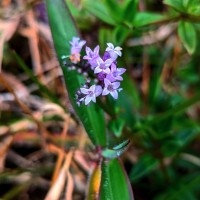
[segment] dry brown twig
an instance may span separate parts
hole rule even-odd
[[[20,33],[24,36],[28,38],[29,41],[30,51],[32,59],[33,66],[35,70],[35,72],[34,73],[39,75],[39,77],[42,76],[43,72],[41,62],[39,49],[38,44],[38,31],[35,19],[34,18],[33,12],[34,11],[30,10],[26,12],[25,18],[27,22],[28,26],[28,27],[20,29]]]
[[[72,176],[70,172],[68,170],[67,175],[67,182],[65,196],[65,200],[73,200],[73,196],[74,186],[74,181]]]
[[[13,35],[16,31],[19,23],[20,21],[20,16],[16,16],[15,18],[8,20],[0,20],[0,73],[1,71],[2,65],[3,53],[4,43],[10,40]]]
[[[32,112],[28,106],[19,99],[21,98],[19,98],[14,90],[10,84],[5,80],[4,76],[0,73],[0,83],[14,96],[15,100],[23,111],[24,111],[24,113],[28,114],[37,125],[38,127],[38,132],[39,130],[41,137],[42,135],[42,144],[44,147],[45,150],[46,148],[45,149],[46,144],[46,135],[47,131],[44,127],[42,123],[32,114]]]
[[[4,169],[5,163],[5,159],[7,155],[7,153],[11,144],[13,140],[13,136],[10,136],[6,137],[2,142],[1,140],[0,147],[0,171],[1,173]]]
[[[70,165],[71,161],[72,161],[73,151],[69,151],[65,156],[65,160],[63,165],[59,173],[58,177],[50,189],[45,198],[45,200],[58,200],[61,195],[62,191],[63,191],[65,182],[66,180]]]

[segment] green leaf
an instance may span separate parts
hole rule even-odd
[[[199,16],[200,14],[200,5],[195,6],[197,5],[189,7],[188,12],[193,15]]]
[[[123,26],[119,25],[120,26],[116,26],[114,30],[107,28],[100,28],[98,36],[99,41],[101,48],[102,53],[103,53],[107,45],[106,44],[108,41],[112,43],[117,46],[118,45],[122,45],[126,39],[130,31],[129,30],[129,29]]]
[[[73,36],[77,36],[78,34],[68,9],[66,5],[64,0],[46,0],[47,11],[48,13],[50,26],[57,55],[64,74],[64,77],[70,100],[75,110],[83,124],[92,142],[96,145],[106,146],[105,124],[104,115],[103,111],[95,103],[90,106],[84,106],[78,107],[75,100],[75,96],[76,90],[80,88],[82,83],[84,83],[84,77],[75,71],[69,71],[65,65],[64,67],[61,57],[64,55],[70,55],[70,47],[69,42]]]
[[[178,34],[184,46],[188,52],[189,54],[193,54],[195,51],[197,45],[197,41],[196,32],[194,25],[192,23],[184,21],[180,21],[182,22],[179,22],[178,29]]]
[[[182,4],[184,8],[188,8],[189,5],[192,0],[182,0]]]
[[[111,121],[110,121],[108,126],[111,131],[113,132],[116,137],[120,137],[124,126],[125,125],[125,121],[123,119],[119,118],[116,119]]]
[[[131,23],[134,19],[135,16],[137,12],[138,2],[138,0],[130,0],[126,2],[125,3],[124,13],[123,11],[124,15],[124,20]]]
[[[108,41],[113,43],[113,37],[111,29],[105,28],[100,28],[98,36],[99,44],[100,42],[101,50],[100,48],[101,53],[103,53],[107,45],[106,44]]]
[[[108,13],[106,6],[100,1],[98,0],[92,1],[94,0],[84,0],[83,4],[84,8],[85,8],[92,14],[104,22],[111,25],[115,25],[116,23],[110,15],[109,11]]]
[[[161,150],[165,156],[170,156],[179,152],[181,148],[182,148],[187,145],[195,138],[199,135],[199,128],[186,130],[185,129],[181,131],[175,133],[175,135],[168,140],[166,138],[164,142],[163,140],[163,146],[162,144]]]
[[[174,0],[176,1],[172,0],[164,0],[164,3],[170,6],[176,10],[183,13],[187,13],[193,15],[197,15],[197,17],[200,13],[200,1],[198,0]]]
[[[98,195],[100,186],[101,178],[102,171],[101,170],[101,166],[99,163],[98,166],[97,164],[93,170],[92,174],[90,175],[89,184],[87,198],[85,199],[89,200],[93,200],[96,199],[97,195]]]
[[[100,189],[100,200],[129,200],[133,199],[133,195],[131,189],[129,181],[123,168],[119,161],[120,160],[114,159],[109,161],[105,160],[103,161],[102,166],[102,179]]]
[[[73,17],[78,17],[80,14],[80,10],[75,6],[74,5],[70,0],[66,0],[66,2],[70,11],[70,13],[71,13]]]
[[[141,157],[140,157],[139,161],[135,164],[131,171],[129,176],[130,178],[131,182],[133,182],[144,176],[148,174],[158,166],[159,162],[159,161],[150,155],[147,154],[145,155]]]
[[[128,35],[130,31],[129,29],[123,26],[120,25],[116,27],[113,32],[113,36],[115,45],[122,45],[128,36]]]
[[[119,151],[114,150],[110,149],[106,149],[102,151],[102,156],[105,158],[111,159],[119,157],[122,153]]]
[[[102,155],[103,157],[111,159],[116,158],[120,156],[128,149],[130,142],[130,140],[126,140],[121,143],[115,146],[111,149],[109,149],[107,148],[102,151]]]
[[[161,15],[156,13],[142,12],[138,12],[140,13],[137,13],[133,21],[133,26],[137,27],[147,25],[162,19],[165,18]]]
[[[104,2],[106,6],[109,13],[114,20],[118,23],[122,22],[123,20],[123,12],[124,14],[122,7],[121,9],[121,5],[115,0],[105,0]]]
[[[124,120],[126,124],[125,126],[127,125],[131,128],[133,128],[134,127],[137,116],[137,111],[140,107],[141,106],[141,102],[139,94],[138,89],[135,84],[127,74],[125,74],[128,72],[124,72],[126,73],[123,75],[124,80],[122,81],[121,85],[123,89],[119,94],[118,100],[116,101],[115,102],[115,108],[118,109],[118,116],[120,119],[124,119]]]
[[[188,9],[188,13],[190,13],[190,14],[199,16],[200,14],[200,0],[190,0],[189,2]]]
[[[199,199],[199,195],[197,195],[199,192],[200,179],[200,175],[199,172],[191,174],[191,172],[186,176],[180,180],[176,181],[172,186],[172,183],[170,188],[165,192],[155,197],[155,200],[161,200],[165,199],[176,200],[184,200],[182,199],[191,200],[195,200]]]
[[[163,120],[167,119],[168,117],[175,116],[180,113],[184,111],[191,106],[200,101],[200,93],[197,93],[197,94],[193,96],[193,97],[175,105],[172,109],[170,109],[165,112],[161,114],[156,115],[151,119],[149,120],[148,125],[153,124],[159,123]]]
[[[188,3],[189,0],[164,0],[163,2],[167,5],[172,7],[173,8],[178,11],[185,12],[186,11],[186,7]]]
[[[123,95],[128,97],[126,98],[130,98],[130,99],[134,105],[133,107],[138,108],[140,108],[141,104],[141,101],[139,92],[136,84],[130,77],[130,75],[129,77],[126,71],[125,74],[123,76],[124,79],[122,83],[121,84],[123,89],[122,94],[125,94]],[[126,100],[124,99],[123,99],[124,101]]]
[[[130,140],[128,139],[119,144],[113,147],[114,150],[119,150],[126,147],[130,144]]]
[[[156,100],[159,96],[161,93],[162,86],[161,83],[161,75],[163,68],[164,63],[165,63],[167,58],[171,55],[172,49],[175,47],[171,45],[170,47],[170,45],[165,48],[165,50],[161,54],[160,49],[156,49],[156,51],[155,52],[155,47],[149,48],[149,54],[152,54],[151,56],[152,62],[156,60],[154,68],[152,69],[150,82],[149,91],[149,100],[150,104],[154,104]],[[151,49],[154,52],[152,53],[151,53]],[[158,59],[158,54],[160,55]]]

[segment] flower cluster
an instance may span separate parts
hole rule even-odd
[[[79,106],[83,102],[87,106],[91,101],[96,102],[96,97],[100,96],[100,95],[104,96],[110,94],[114,99],[118,99],[118,94],[122,89],[120,87],[120,83],[123,79],[121,75],[126,71],[126,68],[117,68],[117,60],[118,56],[122,56],[121,47],[116,47],[111,43],[107,43],[107,47],[102,58],[99,54],[100,48],[98,44],[93,50],[86,46],[85,50],[87,54],[81,59],[80,51],[85,44],[87,42],[77,37],[73,37],[71,43],[70,41],[71,47],[71,51],[70,60],[73,64],[73,68],[71,67],[68,69],[77,69],[81,73],[82,73],[87,77],[87,81],[85,85],[84,85],[78,90],[76,94],[76,99]],[[91,86],[91,82],[96,83]],[[92,77],[94,81],[90,81]],[[90,74],[90,79],[89,77]]]

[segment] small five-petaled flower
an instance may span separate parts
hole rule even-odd
[[[93,50],[86,46],[86,55],[82,58],[87,62],[81,62],[82,68],[77,70],[80,71],[84,74],[88,74],[88,70],[89,71],[93,72],[93,76],[89,78],[93,78],[95,84],[89,85],[89,81],[82,87],[77,91],[76,98],[78,105],[84,102],[85,105],[88,105],[91,101],[95,103],[96,101],[96,97],[100,96],[100,95],[104,96],[110,94],[114,99],[118,99],[118,92],[122,90],[120,87],[120,83],[123,79],[121,75],[126,71],[126,69],[117,67],[117,61],[118,56],[122,56],[122,51],[121,53],[122,48],[118,46],[116,47],[111,43],[107,43],[107,47],[102,58],[99,53],[100,48],[98,44]],[[74,66],[81,61],[81,57],[80,53],[83,46],[84,46],[87,41],[81,40],[77,37],[73,37],[70,42],[71,46],[71,52],[70,59]],[[80,67],[78,64],[76,68]]]

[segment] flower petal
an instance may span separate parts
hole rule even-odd
[[[115,63],[112,63],[111,68],[111,72],[112,72],[116,71],[117,67]]]
[[[117,71],[119,74],[119,75],[123,74],[126,70],[125,68],[118,68]]]
[[[117,80],[122,81],[124,79],[119,75],[116,77],[114,78]]]
[[[90,57],[86,55],[86,56],[83,57],[83,59],[87,60],[91,60],[91,58]]]
[[[79,47],[81,47],[81,48],[85,45],[86,41],[85,40],[81,40],[79,43]]]
[[[95,90],[95,87],[97,86],[93,85],[89,88],[89,91],[92,91],[94,94]]]
[[[99,85],[97,85],[95,89],[95,93],[96,97],[100,95],[102,92],[102,87]]]
[[[97,62],[99,66],[105,62],[99,57],[97,60]]]
[[[86,49],[85,50],[87,55],[90,55],[88,54],[92,51],[91,50],[90,48],[86,46]]]
[[[91,98],[90,96],[86,96],[85,101],[85,105],[88,105],[92,99]]]
[[[110,69],[108,68],[107,68],[103,70],[106,74],[109,74],[110,73]]]
[[[109,67],[113,62],[113,59],[109,59],[105,61],[105,66]]]
[[[108,88],[104,88],[104,89],[102,93],[103,97],[104,96],[110,93],[107,89]]]
[[[94,71],[95,75],[96,73],[100,73],[102,70],[102,68],[101,70],[99,66],[97,66]]]
[[[120,85],[120,82],[114,82],[112,83],[113,89],[117,89]]]
[[[96,103],[96,96],[94,96],[96,95],[92,96],[92,98],[91,98],[94,103]]]
[[[115,99],[119,98],[118,97],[118,94],[116,90],[115,90],[111,92],[110,91],[111,96]]]
[[[106,80],[107,78],[110,82],[114,82],[115,80],[115,78],[110,74],[109,73],[106,77]]]
[[[114,45],[111,43],[107,43],[107,46],[113,49],[114,49]]]
[[[110,79],[109,81],[106,77],[104,80],[105,87],[106,87],[111,84]]]
[[[100,47],[101,46],[97,45],[94,50],[95,55],[100,53],[99,52]]]
[[[120,51],[122,50],[122,48],[118,46],[115,48],[115,50]]]
[[[108,52],[110,53],[111,60],[114,61],[117,59],[118,55],[115,51],[111,50],[113,51]]]
[[[80,87],[81,93],[85,94],[89,94],[88,93],[89,90],[85,88],[81,88]]]
[[[108,52],[113,50],[109,47],[107,47],[105,51]]]
[[[115,52],[118,56],[122,56],[122,52],[120,51],[115,51]]]

